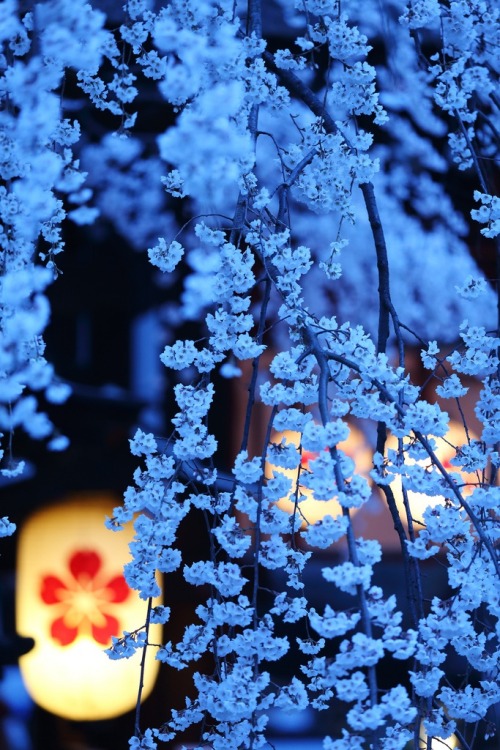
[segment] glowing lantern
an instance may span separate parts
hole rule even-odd
[[[456,447],[461,447],[467,441],[463,426],[458,422],[450,421],[449,430],[444,438],[435,438],[437,446],[435,454],[445,469],[449,472],[459,474],[464,483],[474,483],[478,482],[476,473],[468,473],[463,471],[458,467],[449,462],[456,456]],[[432,497],[428,495],[408,490],[408,496],[413,518],[418,520],[423,518],[423,513],[427,507],[444,503],[444,497],[440,495]],[[393,487],[397,506],[403,520],[405,521],[406,517],[401,486],[401,479],[398,478],[391,486]],[[405,461],[408,465],[417,464],[424,467],[431,465],[431,458],[417,460],[405,457]],[[387,447],[397,451],[398,441],[394,436],[390,436],[387,442]],[[473,489],[469,487],[461,487],[460,490],[463,495],[468,495]],[[469,430],[469,439],[476,439],[475,435]],[[406,439],[405,447],[409,446]]]
[[[300,500],[299,506],[303,527],[318,521],[327,515],[335,517],[342,513],[342,508],[335,498],[328,500],[318,500],[313,497],[313,492],[299,483],[299,493],[304,499]],[[350,425],[350,434],[346,440],[338,444],[338,448],[354,461],[358,473],[367,476],[372,467],[372,452],[362,432],[358,429]],[[265,473],[266,478],[271,478],[274,471],[282,473],[293,481],[291,493],[294,493],[297,484],[299,469],[285,469],[266,462]],[[271,438],[271,442],[279,444],[284,440],[288,443],[299,447],[301,436],[299,432],[285,430],[281,432],[274,432]],[[315,459],[318,454],[303,450],[300,467],[300,471],[307,471],[309,467],[309,462]],[[277,506],[291,514],[294,509],[294,502],[287,496],[278,501]],[[354,514],[356,509],[351,509]]]
[[[457,736],[453,734],[446,739],[435,737],[431,738],[431,750],[459,750],[460,747]],[[419,741],[419,750],[427,750],[428,738],[422,723],[421,728],[421,733]]]
[[[110,645],[112,636],[121,636],[124,630],[131,632],[145,623],[146,603],[127,585],[122,573],[123,565],[129,558],[128,546],[132,533],[126,530],[114,533],[104,528],[104,518],[111,515],[116,502],[111,497],[81,494],[66,502],[39,511],[28,520],[20,534],[17,573],[17,629],[20,634],[35,638],[34,650],[20,658],[20,668],[27,690],[38,705],[55,714],[71,720],[97,720],[115,717],[135,707],[138,691],[141,648],[129,659],[111,661],[103,650]],[[152,690],[159,666],[149,648],[142,697],[146,697]],[[149,641],[156,643],[161,642],[161,625],[153,625],[150,629]]]

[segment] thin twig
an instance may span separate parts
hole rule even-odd
[[[142,696],[144,685],[144,680],[146,660],[149,637],[150,622],[152,607],[152,600],[151,596],[148,600],[145,629],[146,635],[146,643],[142,650],[140,668],[139,683],[137,699],[135,711],[135,716],[134,729],[136,738],[141,736],[140,725],[140,717]]]

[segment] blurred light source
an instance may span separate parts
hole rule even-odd
[[[335,497],[324,500],[314,499],[312,490],[303,486],[299,480],[299,511],[301,515],[303,527],[316,522],[328,515],[335,517],[342,513],[342,509]],[[357,472],[367,477],[372,467],[372,458],[373,452],[368,444],[362,431],[349,424],[350,433],[347,439],[338,444],[338,448],[354,461]],[[267,461],[265,467],[265,475],[268,480],[273,477],[273,471],[282,473],[293,481],[290,496],[281,498],[277,503],[280,508],[291,514],[295,509],[294,495],[299,477],[299,472],[307,472],[309,468],[309,462],[315,459],[319,454],[303,450],[300,466],[296,469],[286,469],[278,467]],[[289,444],[300,447],[301,433],[286,430],[272,433],[271,443],[279,444],[284,440]],[[352,514],[357,511],[354,507]]]
[[[112,636],[121,636],[123,630],[133,631],[145,623],[147,606],[125,582],[122,569],[129,556],[128,545],[132,536],[131,529],[115,533],[104,528],[104,517],[111,516],[116,500],[108,495],[90,493],[72,496],[67,501],[43,509],[29,518],[19,536],[16,608],[18,633],[35,638],[34,650],[20,658],[20,669],[26,688],[35,702],[48,711],[71,720],[99,720],[115,717],[135,707],[137,698],[140,675],[141,648],[129,659],[111,661],[103,650],[110,645]],[[142,697],[147,697],[153,688],[159,665],[149,648]],[[150,642],[161,643],[161,625],[152,625],[150,631]]]
[[[458,422],[450,420],[449,429],[445,437],[441,438],[434,438],[437,446],[435,452],[436,456],[447,471],[459,475],[461,483],[477,483],[478,479],[477,474],[464,472],[461,468],[450,463],[451,459],[455,458],[458,449],[468,442],[464,427]],[[420,522],[422,521],[424,511],[429,506],[433,507],[439,504],[443,504],[445,500],[442,495],[431,496],[413,491],[408,491],[408,500],[411,508],[412,518]],[[391,486],[394,492],[397,506],[403,522],[407,523],[400,477]],[[405,462],[409,465],[416,464],[431,469],[432,463],[429,457],[422,459],[416,460],[405,455]],[[387,442],[387,449],[398,450],[398,439],[391,435]],[[468,495],[472,491],[472,487],[460,487],[461,494]],[[408,450],[409,444],[407,437],[404,441],[404,450]],[[476,435],[469,430],[469,439],[477,439]]]
[[[433,737],[431,740],[431,750],[460,750],[459,740],[454,733],[451,736],[445,739],[437,737]],[[427,750],[428,737],[422,725],[419,741],[419,750]]]

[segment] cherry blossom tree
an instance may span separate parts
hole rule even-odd
[[[198,340],[179,338],[165,347],[160,361],[179,376],[174,389],[177,411],[166,437],[138,429],[129,446],[141,463],[108,525],[112,533],[131,523],[136,531],[124,577],[145,601],[145,622],[112,642],[111,659],[150,649],[170,670],[192,669],[195,697],[166,712],[162,726],[143,727],[139,705],[131,748],[151,749],[182,736],[187,728],[200,725],[200,747],[234,750],[271,747],[266,738],[270,712],[311,710],[345,716],[342,730],[324,737],[324,750],[427,748],[450,745],[454,735],[463,749],[481,748],[494,729],[491,712],[499,700],[500,615],[499,500],[500,383],[497,279],[485,277],[469,250],[471,231],[497,260],[500,208],[494,181],[500,129],[498,84],[499,10],[492,0],[278,1],[287,48],[266,32],[266,3],[219,0],[126,0],[121,24],[109,24],[104,13],[81,0],[45,0],[31,5],[5,0],[0,7],[0,219],[0,428],[4,434],[3,475],[22,474],[13,436],[20,429],[58,451],[68,444],[39,406],[38,394],[58,405],[70,394],[44,355],[43,334],[50,314],[46,291],[56,281],[65,224],[88,225],[102,212],[163,275],[178,275],[185,287],[171,320],[202,321]],[[384,552],[378,539],[358,536],[353,519],[376,491],[384,497],[400,547],[408,597],[403,603],[371,581]],[[247,381],[243,420],[230,476],[221,475],[217,442],[211,431],[216,376]],[[169,639],[168,575],[179,569],[188,585],[210,591],[178,642]],[[148,149],[134,130],[144,88],[152,89],[171,114],[170,125]],[[205,518],[211,556],[186,565],[177,544],[179,528],[189,513],[199,511]],[[78,108],[70,107],[64,89],[69,81],[78,89],[82,105],[108,113],[115,126],[101,138],[86,139]],[[336,548],[334,564],[321,568],[328,603],[319,612],[309,600],[303,580],[319,551]],[[372,441],[372,468],[367,478],[340,444],[348,438],[354,420],[362,421]],[[447,571],[447,593],[425,599],[421,571],[432,557]],[[417,351],[438,398],[429,400],[408,367],[408,351]],[[473,379],[477,386],[475,413],[483,431],[474,437],[461,406]],[[336,499],[338,511],[312,521],[304,503],[307,492],[320,502]],[[463,442],[450,442],[447,404],[463,416]],[[150,644],[147,633],[151,622],[165,623],[166,643]],[[392,669],[408,679],[381,688],[381,672]],[[278,680],[276,666],[292,658],[298,670]],[[150,604],[159,591],[158,571],[166,578],[164,606]],[[412,505],[416,493],[429,499],[421,518]],[[1,536],[14,532],[6,516],[0,521]],[[266,415],[264,429],[255,429],[256,412]],[[439,456],[445,443],[453,454],[446,464]],[[451,666],[458,658],[463,666],[460,680]]]

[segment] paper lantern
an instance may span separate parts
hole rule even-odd
[[[477,474],[462,471],[459,466],[451,465],[450,460],[456,456],[456,448],[466,444],[466,436],[463,426],[459,423],[452,420],[449,425],[449,429],[444,438],[435,438],[437,446],[435,454],[445,469],[449,472],[459,474],[463,483],[477,483]],[[440,495],[432,496],[408,490],[408,498],[413,518],[418,521],[422,521],[425,508],[444,503],[444,497]],[[406,512],[404,506],[401,479],[399,478],[391,484],[394,492],[396,503],[403,522],[406,524]],[[424,467],[431,467],[431,458],[416,460],[405,456],[405,461],[408,465],[417,464]],[[398,449],[398,441],[392,434],[387,440],[387,447],[394,450]],[[461,492],[465,497],[472,491],[472,487],[460,487]],[[469,439],[477,439],[475,434],[469,430]],[[408,439],[405,439],[405,446],[408,447]]]
[[[121,636],[124,630],[131,632],[145,623],[147,604],[127,585],[123,576],[123,566],[130,558],[128,547],[133,531],[111,532],[104,527],[104,519],[118,503],[113,497],[93,494],[80,494],[65,502],[40,510],[27,521],[19,535],[16,606],[18,633],[35,638],[34,650],[20,658],[20,669],[27,689],[34,701],[48,711],[71,720],[98,720],[112,718],[134,708],[139,690],[141,648],[129,659],[111,661],[103,651],[110,645],[112,636]],[[159,666],[152,648],[148,650],[142,697],[146,697],[152,690]],[[152,625],[149,640],[154,643],[161,643],[161,625]]]
[[[312,491],[299,483],[299,493],[304,498],[299,504],[303,527],[316,522],[328,515],[335,517],[342,513],[342,508],[335,498],[328,500],[318,500],[313,497]],[[366,441],[364,434],[354,426],[349,425],[350,433],[347,439],[338,444],[338,448],[354,461],[358,473],[367,476],[372,467],[372,451]],[[280,472],[292,480],[292,492],[294,492],[297,482],[299,469],[285,469],[274,466],[271,462],[266,462],[265,469],[265,478],[271,478],[274,472]],[[271,442],[280,444],[283,440],[296,446],[300,446],[301,433],[286,430],[272,433]],[[308,451],[302,451],[301,471],[307,471],[310,462],[319,455]],[[294,511],[294,501],[285,496],[278,501],[278,507],[290,513]],[[351,513],[355,513],[357,509],[352,509]]]
[[[455,734],[453,734],[445,739],[438,737],[433,737],[431,740],[431,750],[459,750],[460,748],[459,741]],[[424,727],[422,722],[419,741],[419,750],[427,750],[428,744],[428,736],[425,731]]]

